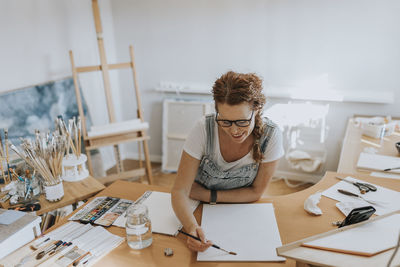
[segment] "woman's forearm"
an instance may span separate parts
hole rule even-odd
[[[263,192],[259,192],[255,187],[251,186],[250,187],[246,187],[237,189],[227,190],[221,190],[217,191],[217,202],[239,203],[248,202],[253,202],[259,200],[262,195]]]
[[[172,205],[175,213],[182,224],[187,231],[190,231],[198,226],[198,224],[193,214],[190,203],[190,199],[189,198],[185,192],[180,190],[173,190],[171,196]]]
[[[250,186],[250,187],[241,188],[237,189],[225,190],[217,190],[217,202],[239,203],[244,202],[252,202],[256,201],[261,197],[262,193],[258,192],[254,187]],[[205,202],[210,202],[210,190],[203,187],[204,188],[193,188],[191,194],[190,193],[191,198]]]

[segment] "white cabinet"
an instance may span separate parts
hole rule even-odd
[[[165,99],[163,105],[163,119],[162,148],[162,171],[173,172],[177,171],[184,143],[189,132],[194,125],[196,121],[205,115],[214,112],[214,104],[210,101],[195,101],[171,99]]]

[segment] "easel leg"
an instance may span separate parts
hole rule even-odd
[[[121,160],[120,155],[119,147],[118,145],[114,145],[114,152],[116,161],[116,165],[117,173],[120,173],[124,171],[123,165]]]
[[[94,176],[93,167],[91,157],[91,152],[90,150],[86,150],[87,159],[88,165],[89,173],[93,178]]]
[[[150,186],[152,183],[153,185],[153,181],[151,165],[149,154],[147,140],[143,140],[143,145],[145,156],[146,167],[146,171],[148,178]]]
[[[138,149],[138,156],[139,164],[139,168],[143,168],[142,156],[141,152],[142,154],[141,147],[141,142],[139,142],[137,143]],[[141,183],[143,183],[144,176],[140,176],[139,178]]]

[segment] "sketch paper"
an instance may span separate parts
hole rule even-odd
[[[400,214],[395,214],[388,217],[365,224],[315,240],[301,244],[304,246],[323,249],[358,255],[371,256],[396,246],[397,241],[400,228]]]
[[[278,228],[275,217],[273,206],[271,203],[261,203],[257,204],[221,204],[213,205],[203,204],[202,224],[201,225],[205,233],[208,240],[212,240],[215,244],[226,250],[236,252],[238,255],[231,255],[215,248],[211,247],[204,252],[199,252],[197,256],[197,261],[285,261],[285,258],[277,256],[276,249],[282,245]]]
[[[357,164],[357,168],[363,170],[368,170],[383,171],[384,169],[400,167],[400,157],[396,157],[380,155],[376,154],[366,153],[361,152]],[[396,173],[400,173],[400,169],[396,169],[398,170],[392,170],[388,172]]]
[[[361,194],[358,188],[352,184],[348,183],[344,181],[340,181],[326,190],[322,192],[323,196],[339,201],[344,202],[350,202],[359,203],[358,207],[369,206],[373,206],[376,210],[375,215],[382,215],[393,211],[400,210],[400,207],[398,203],[400,203],[400,192],[395,191],[384,187],[372,184],[378,188],[376,192],[369,191],[361,196],[372,201],[380,201],[385,203],[377,205],[378,204],[371,204],[365,201],[355,197],[349,196],[342,194],[337,191],[339,189],[343,189],[359,195]],[[366,183],[365,181],[359,180],[349,176],[344,179],[349,181]]]
[[[139,202],[147,206],[152,226],[152,232],[163,234],[171,235],[175,236],[178,232],[178,230],[182,228],[182,225],[176,216],[173,210],[171,202],[171,195],[170,193],[151,191],[147,191],[139,200],[134,203]],[[126,211],[112,224],[115,226],[121,227],[125,227],[126,219]],[[191,208],[193,212],[198,205],[200,201],[191,200]]]
[[[380,178],[385,178],[396,179],[400,179],[400,175],[398,174],[389,173],[385,172],[372,172],[368,175]]]

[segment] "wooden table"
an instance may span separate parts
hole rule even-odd
[[[95,178],[90,176],[78,182],[63,182],[64,188],[64,197],[60,201],[54,202],[50,202],[46,200],[44,194],[41,194],[39,199],[41,207],[41,209],[36,212],[37,216],[59,208],[66,206],[91,197],[105,188],[106,187]],[[6,210],[9,206],[9,201],[8,201],[1,206]]]
[[[258,202],[269,202],[273,203],[281,238],[283,244],[287,244],[307,237],[326,232],[337,228],[331,225],[333,221],[343,220],[344,216],[335,206],[336,201],[323,197],[318,205],[323,212],[323,216],[316,216],[308,214],[303,207],[304,200],[317,191],[325,189],[340,181],[334,177],[338,174],[334,172],[327,172],[323,179],[313,186],[305,190],[287,195],[265,198]],[[175,237],[158,234],[153,234],[153,244],[148,248],[141,250],[134,250],[129,248],[126,241],[100,260],[95,266],[211,266],[215,267],[226,266],[295,266],[296,264],[294,260],[289,259],[282,263],[250,262],[196,262],[196,253],[189,250],[185,245],[186,237],[181,234]],[[146,185],[124,181],[117,181],[98,194],[96,196],[111,196],[134,200],[141,196],[147,190],[155,190],[165,192],[170,191],[163,187]],[[371,176],[353,175],[353,176],[363,180],[400,191],[400,184],[397,180],[369,177]],[[108,227],[109,231],[120,236],[125,236],[125,229],[114,227]],[[172,248],[175,254],[171,257],[164,256],[164,248]],[[201,221],[202,204],[195,211],[196,218]],[[57,227],[68,221],[65,219],[51,229]],[[12,258],[18,250],[6,258]]]
[[[394,251],[394,248],[388,250],[369,257],[348,254],[304,247],[300,246],[303,242],[317,239],[323,236],[329,235],[328,230],[333,230],[326,227],[326,230],[317,234],[304,240],[305,237],[289,244],[286,244],[278,249],[282,255],[296,260],[296,267],[336,266],[349,267],[358,266],[369,267],[386,266]],[[350,176],[397,191],[400,191],[400,182],[396,179],[383,178],[366,175],[354,174]],[[326,212],[329,217],[332,212],[332,206],[337,202],[323,196],[319,205],[323,211]],[[325,184],[320,188],[322,189],[335,183],[333,176],[337,173],[328,172],[321,181]],[[400,212],[399,210],[380,216],[373,215],[372,219],[379,219]],[[399,266],[400,262],[400,258],[398,252],[391,265],[392,266]],[[308,227],[319,227],[310,222]],[[397,232],[392,233],[397,237],[399,233]],[[350,228],[358,226],[356,225],[351,225]],[[322,186],[319,182],[316,186]],[[322,223],[328,223],[325,219]],[[325,216],[325,213],[321,217]],[[363,223],[369,223],[367,221]],[[372,239],[370,242],[374,242]]]
[[[392,135],[386,136],[382,139],[373,138],[363,135],[360,127],[356,126],[353,119],[349,119],[346,130],[339,161],[337,172],[341,173],[362,174],[370,174],[370,171],[359,171],[356,166],[360,154],[365,148],[370,147],[375,148],[378,154],[390,156],[400,156],[395,146],[395,142],[400,142],[400,132],[395,131]]]

